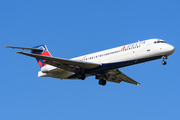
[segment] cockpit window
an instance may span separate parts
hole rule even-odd
[[[167,43],[164,41],[155,41],[154,43],[156,44],[157,43]]]
[[[167,43],[164,41],[157,41],[157,43]]]

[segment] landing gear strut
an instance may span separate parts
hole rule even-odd
[[[100,79],[99,82],[100,85],[105,86],[106,85],[106,81],[102,79]]]
[[[163,59],[167,59],[167,56],[163,56],[163,58],[162,65],[166,65],[168,63]]]
[[[85,73],[85,69],[83,67],[80,71],[79,76],[78,74],[78,79],[85,80],[86,76]]]

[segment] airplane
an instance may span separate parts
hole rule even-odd
[[[98,79],[100,85],[105,86],[107,81],[116,83],[120,83],[121,81],[137,85],[141,84],[126,75],[119,70],[119,68],[146,62],[158,59],[163,59],[162,64],[165,65],[168,63],[164,60],[169,56],[174,53],[175,49],[172,45],[166,43],[164,40],[160,39],[147,39],[149,40],[140,41],[130,44],[98,52],[81,56],[76,58],[68,59],[53,57],[48,50],[47,46],[45,45],[41,45],[31,48],[22,47],[4,46],[8,48],[13,48],[25,50],[31,50],[31,53],[23,52],[15,52],[17,53],[25,55],[36,58],[37,61],[41,69],[42,70],[38,72],[38,77],[49,77],[61,79],[79,79],[83,80],[88,77],[91,76],[95,76],[95,79]]]

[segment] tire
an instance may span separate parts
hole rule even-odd
[[[101,79],[100,78],[99,83],[100,85],[105,86],[106,85],[106,81]]]
[[[78,77],[78,79],[84,80],[85,79],[85,75],[84,74],[80,74]]]
[[[168,63],[166,61],[162,61],[162,65],[166,65]]]

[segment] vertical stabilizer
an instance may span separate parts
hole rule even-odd
[[[52,56],[48,50],[46,45],[38,45],[40,46],[36,46],[32,48],[44,49],[43,50],[42,52],[34,50],[31,51],[31,53],[42,55],[47,56]],[[36,59],[40,67],[41,68],[46,65],[44,62],[45,60],[40,59]]]

